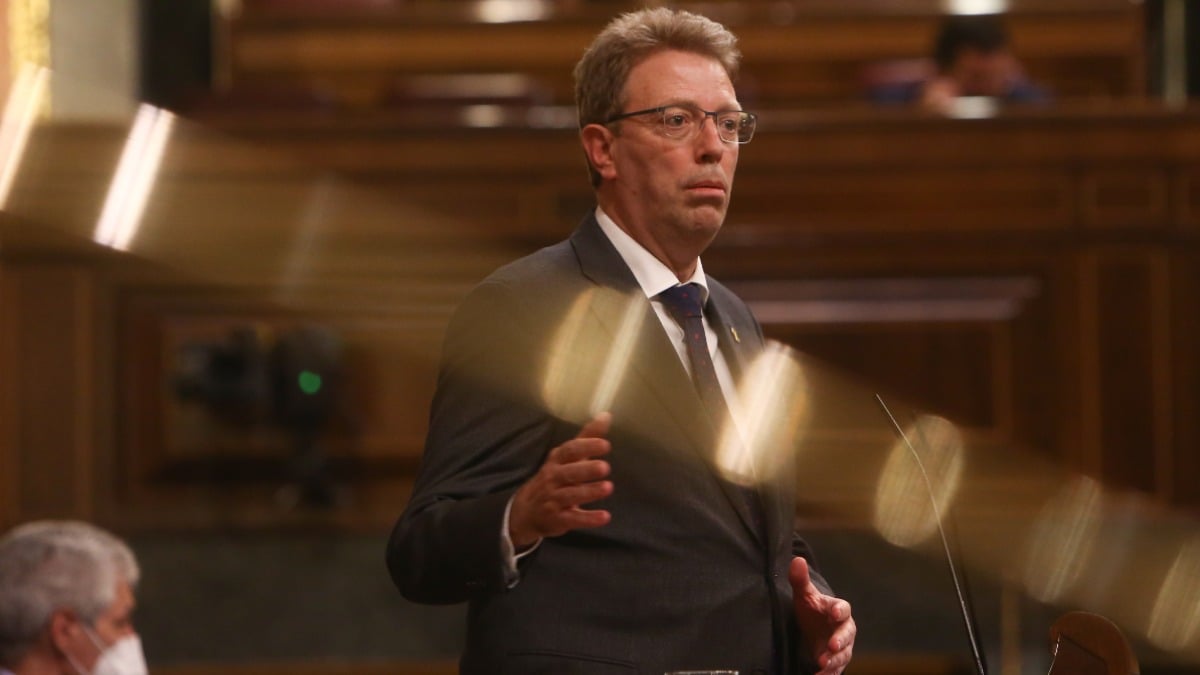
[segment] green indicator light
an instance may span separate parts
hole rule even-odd
[[[309,395],[313,395],[319,392],[322,386],[322,379],[320,375],[311,371],[305,370],[300,373],[298,377],[298,383],[302,392]]]

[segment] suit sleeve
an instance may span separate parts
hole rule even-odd
[[[558,426],[538,400],[539,338],[528,329],[537,323],[514,292],[499,282],[486,282],[471,292],[452,318],[447,333],[423,459],[409,503],[391,533],[385,558],[390,575],[404,597],[419,603],[452,603],[464,601],[478,594],[501,592],[506,586],[500,539],[505,508],[513,493],[537,470],[554,441]]]

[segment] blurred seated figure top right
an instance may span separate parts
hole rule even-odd
[[[933,48],[933,68],[922,77],[897,81],[875,82],[869,93],[874,102],[888,104],[915,104],[932,112],[951,113],[957,99],[961,97],[987,97],[1002,103],[1041,104],[1050,102],[1050,94],[1026,78],[1018,60],[1011,50],[1007,31],[999,15],[953,15],[945,18],[940,27]]]

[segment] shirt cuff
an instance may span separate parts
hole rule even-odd
[[[532,545],[520,552],[516,552],[509,533],[509,522],[514,496],[507,503],[504,511],[500,536],[500,546],[502,561],[504,565],[504,580],[506,588],[510,589],[516,586],[520,580],[518,565],[519,561],[530,554],[540,546],[542,539],[540,538]]]

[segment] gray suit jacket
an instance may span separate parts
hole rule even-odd
[[[715,432],[682,364],[633,275],[590,215],[569,239],[501,268],[473,290],[453,317],[447,335],[423,461],[412,497],[389,539],[386,564],[404,597],[424,603],[469,602],[468,633],[460,667],[463,673],[660,675],[667,670],[735,668],[742,674],[803,672],[786,571],[793,555],[809,555],[806,546],[793,532],[793,476],[785,470],[760,490],[766,532],[761,532],[735,487],[721,478],[708,460]],[[574,415],[545,391],[547,359],[568,315],[578,320],[570,337],[571,368],[555,378],[591,390],[601,370],[594,355],[607,353],[624,315],[625,298],[632,298],[646,315],[612,405],[611,462],[614,495],[595,506],[611,511],[611,524],[548,539],[520,564],[521,582],[506,589],[499,539],[505,506],[516,489],[536,471],[551,448],[575,436],[585,416]],[[735,375],[763,346],[762,331],[743,302],[710,277],[707,312]]]

